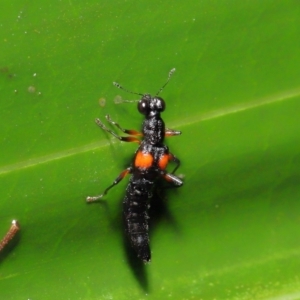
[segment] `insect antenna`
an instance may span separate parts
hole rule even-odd
[[[138,95],[143,96],[143,94],[130,91],[122,87],[119,83],[115,82],[113,82],[113,85],[120,89],[121,89],[129,93]],[[118,99],[119,100],[114,102],[117,104],[124,103],[131,103],[139,101],[140,100],[128,100]]]
[[[170,80],[171,76],[172,76],[176,69],[174,68],[172,69],[171,69],[168,75],[168,78],[166,82],[160,89],[156,94],[156,96],[160,94],[159,93],[163,90]]]
[[[115,97],[114,102],[115,104],[128,103],[132,103],[140,101],[140,99],[134,100],[125,100],[120,97],[120,96],[116,96],[118,97]]]

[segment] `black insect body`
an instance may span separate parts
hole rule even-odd
[[[137,176],[132,176],[126,190],[126,194],[123,201],[123,214],[125,226],[125,231],[130,241],[131,246],[133,247],[137,254],[139,258],[146,262],[150,261],[149,235],[148,230],[148,220],[149,218],[148,213],[149,199],[151,195],[149,191],[151,191],[153,185],[153,181],[150,181],[144,178],[139,178],[140,174]]]
[[[141,260],[145,262],[149,262],[151,258],[149,243],[148,215],[149,201],[152,196],[152,191],[156,181],[160,176],[177,187],[181,186],[183,183],[181,179],[173,174],[180,165],[179,159],[172,154],[164,143],[164,137],[169,136],[180,135],[182,132],[165,128],[165,124],[160,115],[165,109],[165,101],[157,95],[164,89],[175,69],[171,69],[168,79],[165,84],[154,97],[148,94],[137,94],[142,96],[141,100],[138,100],[138,111],[145,116],[142,127],[142,132],[123,129],[116,122],[112,121],[109,115],[106,116],[107,121],[125,133],[131,135],[126,137],[119,136],[114,132],[106,127],[98,118],[96,121],[97,125],[117,138],[122,141],[139,143],[139,147],[135,153],[131,166],[124,170],[104,192],[103,194],[92,197],[87,197],[87,202],[93,202],[103,197],[108,191],[111,188],[117,184],[128,174],[132,175],[126,190],[126,194],[123,201],[123,214],[125,225],[125,230],[132,246]],[[169,161],[175,162],[176,166],[172,173],[167,173],[166,168]],[[129,92],[115,82],[115,86]],[[138,139],[136,136],[143,136],[143,140]],[[123,101],[126,102],[135,102],[133,101]]]

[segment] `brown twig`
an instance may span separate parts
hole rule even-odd
[[[2,240],[1,239],[0,246],[0,251],[13,239],[16,234],[20,229],[20,226],[17,220],[13,220],[10,228]]]

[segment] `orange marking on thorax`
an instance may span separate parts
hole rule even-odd
[[[163,155],[162,155],[159,160],[158,165],[163,171],[166,168],[169,161],[169,155],[167,154]]]
[[[134,166],[137,167],[144,168],[148,168],[152,166],[153,162],[153,156],[149,153],[145,153],[141,151],[138,151],[135,159]]]

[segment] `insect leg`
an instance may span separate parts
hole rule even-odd
[[[132,168],[130,167],[122,171],[119,175],[108,188],[106,188],[104,192],[102,194],[95,196],[88,196],[86,199],[87,202],[93,202],[98,200],[104,196],[105,195],[106,195],[109,190],[116,185],[127,175],[132,172]]]
[[[180,165],[180,161],[174,154],[170,153],[169,154],[169,161],[171,161],[175,163],[176,163],[176,167],[175,168],[172,172],[171,174],[174,174],[177,169],[178,169]]]
[[[123,132],[130,135],[138,136],[142,136],[143,134],[140,132],[135,130],[125,129],[123,128],[117,123],[111,119],[110,115],[106,115],[106,120],[110,123],[115,126]]]
[[[182,132],[181,131],[177,131],[172,129],[166,128],[165,131],[165,136],[167,137],[172,136],[181,135]]]
[[[168,173],[164,171],[160,171],[161,175],[163,176],[166,181],[173,183],[173,184],[175,187],[179,187],[183,185],[183,181],[178,177],[170,173]]]
[[[104,130],[111,134],[115,137],[121,141],[128,142],[136,142],[140,144],[141,142],[140,140],[136,138],[131,136],[127,137],[118,136],[115,132],[109,129],[102,123],[100,119],[97,118],[95,121],[98,126]]]

